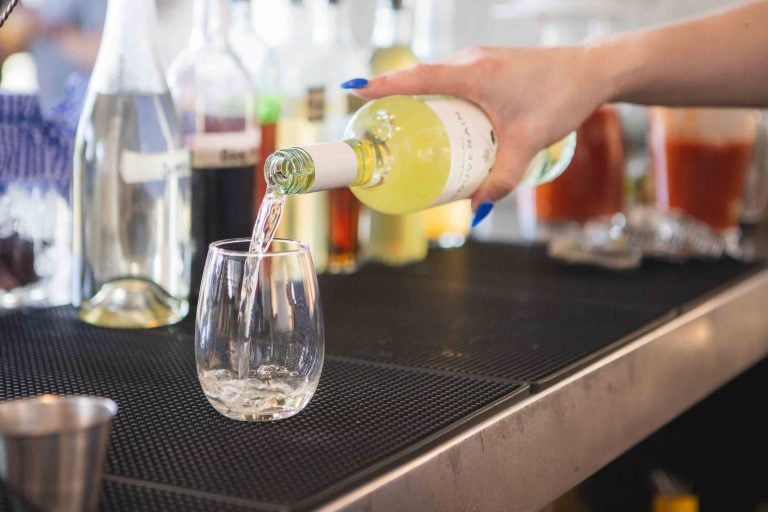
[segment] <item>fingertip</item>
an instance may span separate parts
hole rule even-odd
[[[352,78],[340,84],[341,89],[350,89],[355,90],[362,89],[366,88],[369,84],[369,80],[365,78]]]
[[[494,203],[490,201],[485,201],[478,205],[471,223],[471,227],[474,228],[475,227],[490,214],[494,206]]]

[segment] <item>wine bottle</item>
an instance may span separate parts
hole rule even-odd
[[[327,108],[326,101],[326,76],[331,63],[331,55],[325,54],[317,44],[319,18],[316,12],[318,5],[307,0],[290,0],[289,4],[283,6],[282,21],[284,25],[283,36],[275,48],[282,62],[292,64],[285,66],[283,75],[281,113],[277,129],[277,144],[282,147],[306,141],[310,143],[328,139],[325,133]],[[305,241],[309,245],[317,273],[324,272],[328,263],[329,213],[328,192],[322,192],[289,198],[278,231],[280,237]]]
[[[652,512],[699,512],[699,501],[698,496],[688,493],[681,493],[679,494],[657,494],[653,497],[652,506]]]
[[[101,44],[89,85],[77,130],[73,163],[73,253],[76,267],[73,300],[80,319],[96,325],[121,328],[144,328],[170,324],[181,320],[188,312],[190,244],[189,211],[189,159],[176,113],[154,44],[155,0],[109,0]]]
[[[355,114],[345,132],[344,140],[279,150],[268,157],[265,168],[268,185],[279,192],[286,194],[296,194],[348,186],[362,203],[379,212],[390,214],[403,214],[470,197],[486,177],[494,162],[496,151],[496,140],[491,123],[480,108],[466,100],[445,96],[391,96],[369,102]],[[560,175],[570,161],[575,147],[575,134],[571,133],[559,142],[539,152],[530,164],[521,184],[534,185],[551,180]]]
[[[390,71],[402,69],[418,64],[418,60],[411,47],[413,39],[413,20],[412,11],[406,3],[409,0],[379,0],[375,14],[374,26],[371,36],[371,45],[374,49],[370,59],[371,72],[375,75]]]
[[[191,220],[194,249],[192,268],[192,294],[197,295],[209,244],[218,240],[249,236],[254,222],[255,168],[258,158],[260,135],[256,110],[256,91],[248,73],[234,53],[229,43],[229,0],[196,0],[193,27],[188,45],[173,61],[168,72],[169,86],[182,116],[184,130],[192,160],[192,215]]]

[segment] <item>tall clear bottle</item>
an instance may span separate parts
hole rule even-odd
[[[188,45],[176,58],[169,68],[168,82],[176,104],[182,115],[183,127],[191,154],[192,212],[192,235],[194,247],[192,270],[192,293],[197,295],[209,244],[218,240],[250,236],[254,219],[255,175],[259,152],[260,135],[256,107],[256,89],[248,73],[234,53],[229,43],[229,0],[195,0],[194,24]]]
[[[283,74],[281,114],[278,126],[278,147],[298,144],[319,142],[325,139],[326,99],[326,75],[333,56],[327,55],[317,43],[318,27],[317,12],[307,0],[290,0],[282,16],[283,34],[276,48],[281,62],[286,63]],[[318,272],[326,270],[328,262],[328,220],[329,214],[328,191],[288,198],[277,236],[301,240],[309,244],[315,266]]]
[[[74,156],[73,201],[75,276],[73,300],[80,319],[95,325],[122,328],[144,328],[172,324],[187,315],[190,280],[190,202],[189,155],[184,145],[182,132],[154,43],[156,18],[154,0],[110,0],[102,40],[77,131]]]
[[[340,88],[339,84],[351,77],[368,75],[368,52],[360,46],[352,31],[352,23],[350,10],[351,0],[325,0],[327,7],[324,11],[325,18],[319,25],[320,33],[318,38],[321,45],[328,48],[327,55],[333,55],[334,65],[328,67],[326,133],[327,139],[337,139],[343,136],[344,130],[352,115],[364,104],[363,100]],[[350,273],[358,267],[360,253],[358,229],[361,205],[348,188],[339,188],[329,191],[329,271],[336,273]]]
[[[257,12],[254,5],[254,0],[232,0],[230,14],[230,43],[233,50],[249,74],[258,92],[258,112],[261,135],[261,144],[255,179],[256,197],[253,210],[257,211],[266,191],[266,183],[263,177],[263,163],[268,155],[275,151],[277,144],[277,128],[281,113],[280,94],[282,79],[282,67],[276,52],[256,30],[256,20]]]
[[[425,212],[410,213],[405,215],[390,215],[373,210],[369,212],[370,221],[369,236],[366,248],[366,259],[392,265],[405,265],[423,260],[427,256],[428,242],[425,230]],[[373,50],[370,61],[370,71],[374,75],[410,67],[419,62],[411,47],[413,36],[413,20],[412,9],[405,3],[409,0],[378,0],[371,42]]]

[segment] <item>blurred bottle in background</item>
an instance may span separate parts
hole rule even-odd
[[[91,78],[75,141],[73,185],[73,247],[75,267],[73,302],[78,308],[78,318],[95,325],[124,328],[146,328],[176,323],[187,315],[190,280],[190,210],[189,155],[184,145],[183,134],[155,46],[155,5],[153,0],[110,0],[101,46]]]
[[[421,212],[404,215],[389,215],[369,210],[370,225],[366,253],[367,259],[390,265],[405,265],[423,260],[427,256],[428,244],[425,227],[425,213]],[[406,0],[379,0],[375,15],[374,26],[370,42],[373,49],[370,60],[370,71],[372,75],[410,67],[419,62],[411,47],[413,36],[413,12]]]
[[[326,54],[319,40],[322,29],[317,25],[323,18],[317,11],[325,7],[317,2],[313,4],[305,0],[289,0],[281,2],[277,8],[274,22],[280,24],[276,37],[276,50],[283,67],[281,90],[281,113],[277,129],[277,146],[284,147],[314,143],[325,140],[326,118],[326,91],[329,71],[336,61],[335,56]],[[328,192],[318,192],[289,198],[277,234],[281,237],[303,241],[309,244],[316,270],[321,273],[326,270],[328,263],[329,212]]]
[[[258,92],[258,111],[261,136],[261,144],[254,182],[256,188],[254,210],[256,212],[266,191],[266,182],[263,178],[263,163],[267,156],[275,151],[277,142],[277,127],[280,116],[280,90],[282,79],[281,63],[276,52],[255,30],[257,12],[253,7],[253,0],[231,0],[230,31],[230,45],[248,73]]]
[[[408,0],[378,0],[370,42],[372,49],[370,61],[370,67],[372,74],[379,74],[389,71],[404,69],[417,64],[418,60],[411,46],[413,42],[413,11]]]
[[[653,496],[651,506],[651,512],[699,512],[699,497],[691,491],[690,486],[686,483],[682,482],[679,475],[674,474],[665,469],[657,468],[651,471],[650,476],[653,492]]]
[[[455,0],[416,0],[414,14],[414,36],[413,49],[421,62],[433,62],[448,58],[458,50],[454,30],[456,11]],[[431,247],[448,248],[461,247],[469,236],[472,217],[471,203],[468,199],[449,203],[428,210],[424,213],[426,234]]]
[[[192,275],[192,296],[197,295],[209,244],[219,240],[250,236],[254,220],[254,181],[259,153],[260,135],[256,108],[257,94],[251,78],[229,45],[229,0],[195,0],[194,27],[188,45],[171,64],[168,73],[169,86],[181,115],[187,145],[191,153],[192,214],[191,221],[193,246]]]
[[[350,10],[351,0],[325,0],[326,8],[322,10],[324,17],[320,19],[318,39],[320,46],[327,48],[326,54],[334,56],[335,62],[329,69],[327,85],[326,140],[341,139],[351,116],[365,101],[340,88],[340,84],[351,77],[366,76],[368,71],[368,53],[357,41],[352,31],[352,23]],[[357,269],[360,262],[359,229],[361,205],[348,188],[329,190],[329,252],[328,271],[336,273],[350,273]]]

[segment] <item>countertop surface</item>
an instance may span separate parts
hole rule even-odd
[[[173,327],[138,332],[100,329],[77,322],[70,307],[0,315],[0,398],[27,396],[45,392],[91,394],[111,397],[118,403],[101,502],[103,511],[142,510],[475,510],[536,511],[768,353],[768,316],[761,312],[768,298],[768,272],[762,264],[745,264],[730,260],[677,264],[649,261],[629,273],[563,265],[547,258],[542,248],[472,243],[463,248],[432,252],[426,262],[396,269],[370,265],[349,276],[319,276],[326,330],[326,359],[318,391],[306,409],[294,418],[255,425],[226,419],[211,408],[201,392],[195,371],[193,317]]]

